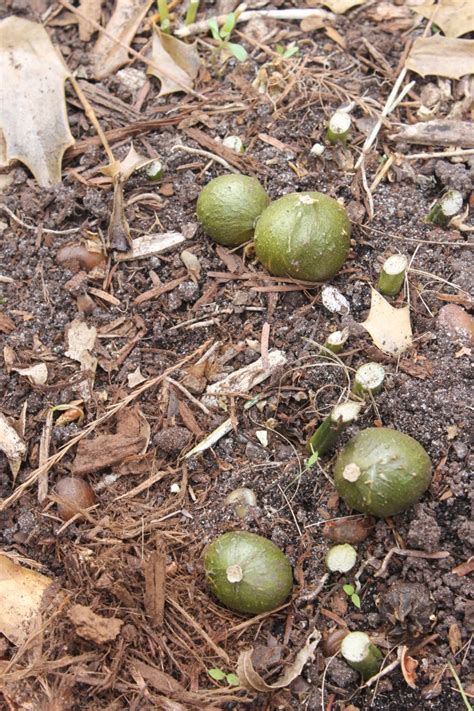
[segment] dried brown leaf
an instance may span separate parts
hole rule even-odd
[[[329,8],[333,12],[337,14],[343,14],[353,7],[364,4],[365,0],[323,0],[321,4]]]
[[[454,79],[458,79],[465,75],[474,74],[474,40],[460,39],[453,39],[436,34],[430,37],[421,37],[416,39],[412,46],[405,63],[406,68],[419,74],[423,77],[429,75],[446,77]]]
[[[81,605],[74,605],[67,613],[69,618],[74,625],[77,635],[92,642],[101,644],[115,640],[120,632],[123,622],[122,620],[112,617],[108,618],[95,614],[89,607]]]
[[[183,250],[180,255],[182,261],[187,270],[189,275],[194,282],[197,283],[199,279],[201,272],[201,265],[199,260],[197,256],[188,250]]]
[[[39,363],[35,365],[27,368],[12,368],[13,371],[25,377],[34,385],[43,385],[47,382],[48,376],[48,372],[47,367],[45,363]]]
[[[451,572],[461,577],[470,574],[474,571],[474,555],[466,561],[453,568]]]
[[[400,664],[403,676],[408,686],[413,689],[417,688],[416,683],[416,669],[418,666],[418,662],[407,654],[408,650],[407,645],[402,647],[401,655]]]
[[[152,40],[152,51],[151,58],[154,65],[147,68],[147,73],[152,75],[159,79],[161,83],[160,96],[188,90],[193,88],[193,83],[199,71],[200,61],[195,44],[187,44],[170,35],[162,33],[156,27]],[[163,67],[164,73],[160,72],[158,67]]]
[[[448,639],[450,648],[452,653],[455,654],[461,649],[462,643],[461,632],[459,626],[455,623],[450,625],[448,632]]]
[[[14,480],[15,480],[21,465],[22,460],[26,454],[27,448],[24,440],[17,431],[17,430],[0,411],[0,450],[6,455]]]
[[[474,30],[474,5],[471,0],[439,0],[436,4],[433,0],[423,5],[415,5],[411,8],[417,13],[428,19],[432,19],[435,24],[441,28],[446,36],[454,38],[465,34]]]
[[[128,222],[125,213],[124,205],[123,184],[119,176],[114,178],[114,186],[113,205],[107,235],[108,244],[111,248],[120,252],[128,252],[133,245],[130,233]]]
[[[0,130],[6,142],[5,166],[15,159],[27,165],[41,187],[51,188],[61,182],[61,167],[64,151],[75,142],[69,128],[64,91],[64,83],[70,72],[54,48],[43,25],[14,16],[10,16],[0,22]]]
[[[144,602],[146,613],[152,625],[159,628],[163,623],[164,618],[165,596],[166,566],[166,554],[162,545],[158,542],[156,548],[150,555],[144,564],[145,584]]]
[[[370,334],[374,343],[382,352],[397,356],[411,346],[412,342],[412,333],[410,320],[409,305],[398,309],[393,307],[374,289],[372,289],[371,307],[367,320],[361,324]]]
[[[25,642],[29,635],[33,623],[39,613],[44,592],[51,585],[52,580],[46,576],[17,564],[5,555],[0,555],[0,632],[6,636],[11,642],[17,646]]]
[[[84,16],[98,23],[100,21],[102,5],[102,0],[80,0],[79,9]],[[78,15],[79,33],[80,40],[87,42],[96,31],[93,25],[84,18]]]
[[[4,313],[0,313],[0,333],[4,333],[8,334],[15,330],[16,326],[12,319]]]
[[[96,358],[91,355],[91,351],[94,349],[97,333],[94,326],[88,327],[86,323],[76,319],[69,324],[66,330],[67,347],[66,356],[80,363],[83,371],[95,372],[96,364]]]
[[[255,670],[252,661],[252,648],[245,650],[240,653],[237,664],[237,674],[242,685],[251,690],[255,690],[263,692],[268,692],[288,686],[290,683],[300,675],[306,663],[310,660],[314,658],[314,652],[321,638],[321,634],[318,630],[314,630],[308,637],[303,647],[298,653],[293,663],[288,666],[278,680],[272,684],[268,684]]]
[[[128,52],[127,47],[133,39],[142,21],[152,4],[154,0],[117,0],[112,16],[106,26],[107,35],[101,33],[98,38],[93,51],[94,59],[94,75],[96,79],[102,79],[113,73],[128,61]],[[110,35],[119,40],[120,44],[111,39]]]

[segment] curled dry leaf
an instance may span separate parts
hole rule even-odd
[[[300,675],[306,663],[314,658],[314,652],[321,638],[321,634],[318,630],[314,630],[308,637],[303,647],[298,653],[293,663],[289,665],[281,676],[276,682],[269,684],[255,671],[252,661],[252,648],[245,650],[240,653],[237,664],[237,674],[242,685],[251,690],[256,690],[262,692],[270,692],[287,686]]]
[[[12,370],[25,377],[34,385],[43,385],[47,382],[48,376],[48,372],[47,367],[45,363],[39,363],[35,365],[27,368],[12,368]]]
[[[53,583],[50,578],[35,571],[19,565],[5,555],[0,555],[0,632],[6,636],[12,643],[18,646],[27,641],[33,622],[39,613],[44,592]]]
[[[432,19],[435,24],[442,29],[445,35],[453,38],[461,36],[474,30],[474,5],[471,0],[440,0],[436,3],[432,0],[422,5],[413,5],[412,9],[417,13],[428,19]]]
[[[126,157],[121,161],[116,161],[102,169],[103,173],[113,178],[118,177],[124,182],[128,180],[133,173],[151,163],[156,159],[152,158],[149,158],[138,153],[135,149],[132,142],[129,151]]]
[[[187,91],[193,88],[193,83],[199,71],[200,61],[195,44],[187,44],[170,35],[162,33],[155,27],[152,42],[152,50],[151,59],[154,66],[147,67],[147,74],[151,74],[160,80],[161,84],[160,96],[182,91]]]
[[[0,411],[0,450],[6,455],[14,480],[18,473],[22,460],[26,454],[27,448],[23,438],[19,435],[17,431],[5,416]]]
[[[413,341],[409,309],[408,305],[404,307],[397,309],[393,307],[373,288],[372,293],[371,305],[368,317],[361,325],[369,332],[375,345],[383,352],[394,356],[398,356],[410,347]]]
[[[402,646],[401,652],[400,663],[403,676],[407,684],[410,688],[417,689],[416,680],[417,676],[416,673],[416,669],[418,666],[418,662],[412,657],[408,656],[408,646]]]
[[[456,79],[469,74],[474,74],[474,40],[448,38],[438,34],[428,37],[421,37],[416,39],[411,48],[405,63],[406,68],[424,77],[428,75],[439,76]]]
[[[180,255],[181,259],[189,274],[192,280],[196,283],[199,279],[201,272],[201,265],[199,259],[191,252],[187,250],[183,250]]]
[[[108,618],[95,614],[89,607],[81,605],[74,605],[68,612],[68,617],[74,625],[77,634],[81,637],[95,643],[100,644],[115,640],[120,632],[123,622],[122,620],[112,617]]]
[[[66,356],[80,363],[83,371],[95,372],[97,362],[96,358],[91,355],[91,351],[94,349],[97,333],[94,326],[88,327],[86,323],[76,319],[69,324],[66,331],[67,347]]]
[[[64,83],[70,72],[52,44],[46,31],[42,25],[12,15],[0,23],[0,130],[5,142],[5,156],[0,149],[0,162],[5,168],[13,159],[24,163],[31,171],[41,187],[50,188],[61,182],[61,167],[64,151],[75,142],[69,128],[64,91]]]
[[[101,80],[113,73],[128,61],[128,47],[135,35],[142,21],[152,4],[154,0],[116,0],[114,11],[106,27],[107,35],[101,33],[98,38],[93,51],[94,61],[94,77]],[[114,41],[111,37],[117,38],[118,42]]]

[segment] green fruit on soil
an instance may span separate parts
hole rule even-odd
[[[276,276],[287,276],[308,281],[324,281],[334,276],[345,262],[349,251],[351,227],[346,211],[333,199],[319,192],[305,192],[288,194],[270,204],[262,214],[258,220],[255,232],[255,248],[258,259],[270,273]]]
[[[389,428],[369,428],[360,432],[346,444],[338,456],[335,467],[335,483],[338,492],[348,506],[358,511],[381,517],[391,516],[406,510],[418,501],[429,486],[431,479],[431,461],[426,451],[416,440],[405,434]]]
[[[207,235],[220,244],[233,247],[237,246],[253,238],[256,220],[267,206],[270,200],[264,189],[256,178],[241,175],[229,174],[212,179],[202,190],[198,198],[196,211],[198,220]]]
[[[204,566],[209,586],[216,597],[227,607],[242,613],[257,614],[272,610],[285,602],[292,589],[292,569],[286,557],[278,547],[266,538],[247,532],[238,531],[226,533],[218,537],[206,547],[204,555]]]

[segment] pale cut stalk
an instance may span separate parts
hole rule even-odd
[[[197,14],[199,8],[200,0],[190,0],[187,10],[185,21],[186,26],[190,25],[195,22]]]
[[[462,210],[463,204],[463,198],[462,193],[456,190],[450,190],[435,204],[426,217],[427,222],[432,222],[442,227],[446,227],[454,216],[458,214]]]
[[[404,255],[396,254],[390,257],[385,261],[379,276],[378,287],[380,293],[390,296],[396,296],[402,288],[408,263],[407,259]]]
[[[377,647],[371,643],[369,636],[363,632],[350,632],[343,640],[341,646],[341,653],[346,662],[353,668],[360,672],[364,679],[368,679],[373,676],[379,671],[381,664],[383,655]]]
[[[339,544],[330,548],[326,555],[325,560],[326,566],[330,572],[334,572],[345,573],[351,570],[355,566],[357,558],[357,553],[354,547],[349,544]]]
[[[340,331],[336,331],[330,334],[324,344],[324,348],[322,352],[323,355],[328,350],[336,354],[340,352],[348,339],[349,335],[349,329],[345,328]]]
[[[239,136],[232,135],[227,137],[223,140],[222,145],[239,154],[244,153],[244,146],[242,141]]]
[[[311,454],[316,452],[321,456],[331,449],[335,444],[340,433],[346,426],[354,421],[358,416],[362,407],[360,403],[348,401],[347,402],[336,406],[325,420],[320,424],[307,443],[307,449]]]
[[[163,164],[158,160],[154,160],[146,166],[145,171],[148,179],[154,181],[158,180],[162,177],[163,173]]]
[[[332,144],[339,142],[346,144],[347,142],[348,135],[351,125],[351,117],[346,111],[337,111],[330,119],[328,125],[326,135],[327,140]]]
[[[369,362],[359,367],[356,371],[352,391],[357,397],[364,397],[369,394],[376,395],[382,390],[385,376],[385,370],[382,364],[374,362]]]

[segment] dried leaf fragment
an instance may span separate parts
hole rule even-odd
[[[285,670],[279,679],[272,684],[268,684],[255,670],[253,665],[252,658],[253,648],[242,651],[239,656],[237,664],[237,674],[242,685],[251,690],[255,690],[263,692],[268,692],[288,686],[295,679],[300,675],[306,663],[310,660],[314,658],[314,652],[321,638],[321,633],[317,630],[313,630],[307,639],[302,649],[298,652],[294,661]]]
[[[95,344],[97,332],[94,326],[88,327],[86,323],[76,319],[69,324],[66,335],[68,347],[66,352],[66,356],[80,363],[82,370],[95,372],[97,360],[91,354]]]
[[[458,652],[462,645],[461,632],[459,626],[455,623],[450,625],[448,632],[448,639],[450,648],[452,653],[455,654]]]
[[[418,666],[418,662],[413,658],[408,655],[408,646],[403,646],[401,650],[401,656],[400,663],[403,676],[407,684],[410,688],[417,689],[416,680],[417,676],[416,673],[416,669]]]
[[[119,634],[124,621],[114,617],[105,617],[95,614],[89,607],[81,605],[74,605],[68,612],[68,617],[75,626],[76,632],[79,636],[92,642],[99,644],[114,641]]]
[[[199,260],[197,256],[191,252],[187,250],[183,250],[180,255],[180,257],[190,276],[192,280],[196,283],[198,282],[201,272],[201,265]]]
[[[465,34],[474,30],[474,6],[471,0],[440,0],[436,4],[433,0],[423,5],[415,5],[411,8],[417,13],[428,19],[432,19],[434,23],[440,27],[446,36],[454,38]]]
[[[106,27],[107,34],[100,34],[94,47],[93,53],[94,57],[94,75],[96,79],[102,79],[113,73],[128,61],[128,47],[133,39],[142,21],[152,4],[154,0],[116,0],[114,11]],[[118,42],[111,39],[110,35],[115,38]]]
[[[156,27],[152,40],[152,51],[151,58],[154,66],[148,66],[147,73],[159,79],[161,83],[160,96],[182,91],[187,91],[193,88],[193,83],[199,71],[200,61],[195,44],[187,44],[170,35],[162,33]],[[163,67],[164,71],[159,71],[158,67]]]
[[[439,76],[457,79],[469,74],[474,74],[474,40],[449,38],[438,34],[428,37],[420,37],[415,40],[406,60],[405,67],[424,77],[428,75]]]
[[[16,159],[28,166],[41,187],[49,188],[61,182],[61,167],[64,150],[75,143],[68,122],[64,90],[65,79],[71,74],[52,44],[46,31],[42,25],[12,15],[0,22],[0,116],[0,133],[4,138],[6,148],[4,166]]]
[[[82,14],[96,22],[100,21],[101,14],[102,0],[80,0],[79,10],[80,10]],[[78,16],[79,30],[79,36],[81,40],[87,42],[96,31],[93,25],[81,16]]]
[[[19,435],[17,431],[4,415],[0,411],[0,450],[4,453],[7,458],[12,474],[15,479],[21,465],[22,460],[26,454],[27,448],[23,438]]]
[[[371,296],[371,305],[368,317],[361,325],[368,331],[375,345],[383,352],[394,356],[398,356],[411,346],[413,339],[410,319],[409,306],[407,306],[397,309],[393,307],[374,289],[372,289]]]
[[[6,636],[12,643],[18,646],[27,640],[33,623],[39,612],[44,593],[52,582],[50,578],[35,571],[19,565],[5,555],[0,555],[0,632]]]
[[[364,4],[365,0],[324,0],[321,4],[329,8],[333,12],[337,14],[343,14],[353,7]]]
[[[12,370],[27,378],[32,384],[37,385],[44,385],[47,381],[48,376],[48,372],[47,367],[45,363],[39,363],[35,365],[27,368],[12,368]]]

